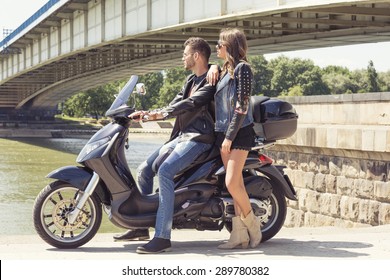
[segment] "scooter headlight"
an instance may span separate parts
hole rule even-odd
[[[106,137],[102,139],[95,142],[90,143],[86,144],[79,154],[79,155],[76,161],[79,162],[85,161],[86,157],[92,152],[102,146],[109,142],[111,138],[110,137]]]

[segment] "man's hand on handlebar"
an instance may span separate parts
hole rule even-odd
[[[128,117],[133,120],[136,121],[141,121],[146,113],[148,112],[144,111],[136,111],[132,113],[128,116]]]
[[[141,111],[136,111],[129,115],[129,118],[134,120],[137,121],[152,121],[156,120],[161,119],[163,118],[162,114],[157,112]]]

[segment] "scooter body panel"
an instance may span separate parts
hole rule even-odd
[[[259,171],[271,179],[269,180],[272,181],[272,187],[275,188],[280,188],[288,199],[296,201],[297,199],[296,193],[287,175],[284,174],[283,170],[284,166],[279,166],[277,167],[273,165],[267,165],[262,167]]]

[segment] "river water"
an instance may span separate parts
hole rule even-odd
[[[0,138],[0,235],[12,235],[35,234],[32,219],[32,209],[34,201],[38,193],[53,180],[45,178],[47,174],[52,171],[63,166],[70,165],[77,165],[76,159],[79,152],[87,141],[87,139],[31,138],[8,139]],[[130,134],[129,141],[129,148],[126,153],[128,163],[134,177],[137,166],[152,152],[168,139],[168,135],[162,134]],[[116,227],[109,222],[105,213],[103,216],[103,222],[99,232],[122,232],[123,230]]]

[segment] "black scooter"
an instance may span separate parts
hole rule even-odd
[[[128,146],[128,129],[132,120],[128,117],[136,108],[125,105],[134,93],[145,94],[144,84],[137,84],[138,76],[132,76],[116,98],[106,115],[113,121],[96,132],[80,152],[77,159],[80,166],[66,166],[52,172],[46,176],[56,180],[45,187],[38,195],[34,203],[33,218],[35,228],[40,237],[52,246],[65,249],[76,248],[85,244],[93,238],[101,225],[103,207],[107,213],[110,221],[117,226],[128,229],[154,227],[158,205],[158,192],[151,195],[142,195],[129,169],[125,155],[125,150]],[[233,201],[224,184],[224,168],[217,149],[213,149],[200,157],[188,168],[176,176],[173,229],[222,230],[224,226],[231,232],[234,213]],[[263,242],[276,235],[284,223],[287,209],[285,197],[296,201],[295,191],[287,175],[283,173],[283,166],[272,165],[272,160],[258,151],[273,144],[274,140],[266,140],[266,126],[264,122],[259,133],[257,147],[249,153],[243,172],[245,184],[255,215],[260,216],[262,223]],[[267,98],[259,97],[254,103],[256,113],[267,102]],[[261,112],[256,119],[265,118]]]

